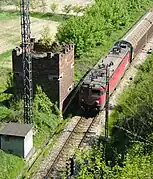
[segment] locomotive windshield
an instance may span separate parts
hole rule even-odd
[[[99,95],[97,96],[101,95],[101,91],[98,89],[92,89],[92,91],[91,91],[93,95]]]
[[[83,95],[88,96],[89,91],[88,86],[83,85],[81,88],[80,93]]]

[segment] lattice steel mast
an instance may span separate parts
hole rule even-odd
[[[22,55],[23,65],[24,83],[24,122],[27,123],[33,123],[33,112],[32,108],[33,104],[33,99],[32,80],[32,62],[30,48],[30,24],[29,5],[29,0],[20,0],[20,4],[21,20],[21,27],[22,45]]]

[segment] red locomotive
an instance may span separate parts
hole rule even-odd
[[[109,76],[110,74],[109,81],[109,93],[111,94],[118,83],[120,79],[123,75],[126,69],[130,63],[131,61],[132,55],[132,48],[131,44],[125,41],[120,41],[115,44],[106,57],[99,62],[89,73],[84,80],[80,90],[80,96],[79,94],[80,100],[80,105],[84,108],[96,108],[99,110],[103,109],[104,105],[105,105],[106,93],[106,67],[108,64],[109,70]]]
[[[88,74],[85,78],[80,89],[79,94],[79,103],[82,108],[86,110],[87,109],[93,109],[102,110],[104,107],[106,100],[106,88],[107,90],[106,81],[106,67],[110,68],[109,69],[109,94],[111,94],[118,84],[123,75],[127,68],[130,64],[132,60],[136,55],[148,41],[153,34],[153,12],[151,11],[147,13],[146,13],[121,40],[114,45],[107,55],[99,61],[96,65]]]

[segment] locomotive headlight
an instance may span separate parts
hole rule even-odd
[[[100,101],[96,100],[96,104],[99,104],[99,102]]]

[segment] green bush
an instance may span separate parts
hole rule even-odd
[[[44,27],[44,29],[41,35],[40,42],[42,45],[43,46],[47,46],[47,47],[52,45],[53,41],[53,37],[51,36],[49,26],[45,26],[47,27]]]
[[[150,55],[143,65],[140,67],[137,75],[135,79],[133,84],[121,95],[119,102],[119,106],[118,106],[115,114],[114,115],[114,119],[119,121],[116,123],[119,124],[123,126],[127,126],[127,119],[130,126],[134,123],[133,127],[131,129],[134,133],[134,129],[136,131],[141,128],[141,136],[145,136],[149,135],[153,126],[152,119],[153,121],[153,105],[152,107],[153,101],[153,97],[152,93],[153,89],[153,85],[152,81],[153,77],[153,63],[152,61],[153,55]]]
[[[144,155],[145,152],[143,147],[143,143],[141,143],[137,145],[134,145],[132,149],[129,152],[126,157],[124,162],[124,166],[120,173],[121,174],[117,177],[120,179],[127,179],[132,178],[130,179],[136,178],[143,179],[147,178],[149,179],[153,178],[153,163],[152,156],[153,158],[153,153]]]
[[[118,159],[120,161],[121,157],[119,154],[117,159],[116,157],[116,162],[113,166],[110,161],[104,160],[104,149],[102,145],[98,146],[94,146],[93,148],[89,148],[85,150],[83,150],[77,153],[76,158],[76,169],[77,178],[80,179],[93,179],[98,178],[105,179],[109,178],[114,179],[134,179],[138,178],[142,179],[146,178],[151,179],[153,176],[153,171],[152,173],[153,167],[153,161],[152,156],[153,158],[153,152],[149,154],[143,154],[147,152],[145,152],[145,147],[144,143],[137,143],[139,144],[134,144],[132,148],[130,149],[126,155],[122,164],[122,166],[118,164]],[[105,153],[108,153],[107,149]]]
[[[56,38],[58,39],[60,43],[65,42],[75,42],[75,57],[79,57],[75,59],[75,81],[78,82],[85,74],[89,69],[93,67],[97,62],[112,46],[115,42],[123,36],[126,32],[144,13],[148,8],[152,7],[153,3],[152,0],[142,0],[142,9],[138,6],[132,6],[132,4],[140,4],[140,1],[122,0],[116,1],[118,0],[106,0],[102,1],[98,1],[91,7],[87,7],[82,17],[75,16],[70,18],[59,26],[58,31]]]
[[[11,110],[4,106],[0,106],[0,122],[2,122],[10,113],[11,115],[12,110]]]
[[[35,127],[37,131],[37,133],[34,140],[35,140],[35,144],[38,148],[42,144],[43,144],[49,140],[51,136],[55,133],[56,130],[58,125],[60,124],[61,120],[60,116],[60,112],[57,107],[55,103],[54,105],[47,96],[42,90],[40,86],[37,86],[36,92],[34,100],[34,119]]]
[[[117,31],[126,27],[132,19],[131,19],[133,15],[133,11],[141,11],[140,7],[140,3],[141,1],[142,8],[146,9],[146,6],[151,4],[151,0],[145,1],[146,0],[139,1],[141,0],[134,1],[128,0],[96,0],[96,3],[91,7],[87,9],[82,17],[73,17],[64,23],[59,27],[57,35],[57,39],[61,42],[74,42],[75,44],[75,50],[76,56],[80,56],[85,52],[89,51],[92,48],[97,46],[101,44],[105,44],[106,37],[110,37],[112,35],[113,31]]]
[[[19,175],[25,164],[24,160],[14,155],[10,154],[8,154],[0,150],[0,161],[1,159],[0,166],[0,179],[14,179]]]
[[[47,96],[42,90],[40,86],[37,86],[36,93],[34,97],[33,108],[33,115],[35,128],[37,132],[35,136],[34,137],[34,141],[36,142],[35,146],[40,147],[41,144],[43,144],[53,135],[61,121],[61,117],[60,116],[61,114],[56,104],[53,104]],[[11,97],[8,102],[10,107],[2,106],[0,106],[0,122],[18,122],[23,123],[24,121],[24,101],[22,100],[17,100],[13,97]]]

